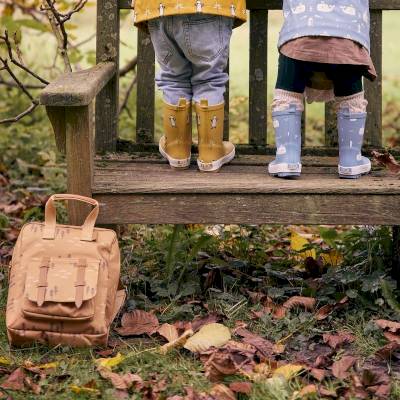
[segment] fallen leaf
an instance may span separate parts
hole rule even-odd
[[[110,369],[120,364],[125,358],[124,356],[119,353],[114,357],[110,358],[100,358],[95,360],[96,364],[100,367],[104,367]]]
[[[387,320],[379,319],[381,320],[375,320],[375,324],[379,327],[384,330],[386,330],[386,329],[393,333],[398,333],[396,332],[400,331],[400,322],[396,322]]]
[[[58,367],[59,365],[59,363],[57,362],[49,362],[51,363],[41,364],[36,366],[36,368],[41,369],[45,369],[43,370],[50,369],[54,369]]]
[[[316,320],[323,320],[327,318],[334,310],[339,309],[346,306],[347,303],[349,299],[347,295],[338,302],[334,304],[328,304],[323,306],[316,312],[315,316]]]
[[[188,339],[184,346],[184,348],[193,352],[202,352],[207,350],[211,347],[215,347],[218,348],[223,346],[231,339],[231,335],[229,329],[223,325],[216,323],[205,325],[195,334]]]
[[[143,387],[143,379],[139,375],[135,374],[128,373],[121,375],[113,372],[108,368],[99,366],[97,369],[99,373],[103,378],[108,380],[111,382],[115,389],[122,390],[127,390],[133,386],[139,390]]]
[[[388,360],[392,359],[393,354],[399,351],[400,351],[400,344],[396,341],[392,341],[378,350],[375,354],[375,355],[381,359]]]
[[[390,342],[396,342],[400,344],[400,335],[396,335],[392,333],[388,332],[385,332],[383,333],[386,339]]]
[[[314,378],[320,382],[324,380],[327,374],[327,371],[323,369],[316,368],[312,368],[310,371],[310,373]]]
[[[236,397],[234,393],[230,388],[223,384],[218,384],[213,386],[209,394],[219,400],[236,400]]]
[[[336,250],[332,250],[327,253],[323,253],[320,255],[324,265],[329,265],[335,267],[336,267],[343,263],[343,255],[339,252]]]
[[[244,343],[249,344],[253,346],[260,352],[262,356],[266,357],[270,357],[274,352],[274,348],[275,344],[257,334],[255,334],[244,328],[239,328],[235,330],[235,333],[243,338]]]
[[[100,390],[94,387],[90,387],[92,386],[92,382],[90,382],[84,386],[70,385],[70,390],[75,393],[78,394],[86,393],[90,394],[99,395],[101,394]]]
[[[325,396],[337,398],[337,394],[336,390],[332,389],[329,389],[324,387],[320,387],[319,390],[320,395]]]
[[[303,365],[291,364],[287,364],[280,367],[279,367],[273,371],[273,377],[277,377],[282,376],[284,379],[289,380],[293,378],[299,374],[303,369],[304,371],[304,367]]]
[[[158,318],[153,314],[142,310],[136,310],[124,314],[121,320],[121,327],[115,330],[122,336],[139,335],[146,334],[150,335],[156,332],[159,326]]]
[[[312,310],[315,306],[316,300],[315,298],[299,296],[294,296],[290,298],[282,305],[288,310],[289,310],[295,307],[301,306],[308,310]]]
[[[297,394],[295,398],[298,399],[303,399],[314,398],[314,397],[318,392],[316,385],[312,384],[309,384],[302,388]]]
[[[5,357],[0,357],[0,364],[3,365],[11,365],[12,363],[13,362],[9,359]]]
[[[378,165],[386,167],[390,172],[395,173],[400,173],[400,165],[396,160],[391,154],[387,152],[385,153],[381,153],[377,151],[372,151],[373,161],[377,163]]]
[[[290,244],[291,249],[295,251],[297,253],[297,257],[296,258],[304,260],[308,257],[316,258],[316,253],[315,249],[307,250],[303,249],[310,245],[309,241],[298,233],[294,231],[292,231],[291,236],[291,246]]]
[[[332,365],[331,370],[332,368],[332,373],[336,378],[341,379],[343,380],[347,378],[349,374],[348,370],[355,364],[357,360],[355,357],[351,356],[344,356],[339,360],[334,362]]]
[[[221,321],[221,316],[218,315],[214,313],[207,315],[203,317],[195,318],[191,323],[191,328],[195,333],[199,330],[204,326],[213,323],[217,323]]]
[[[157,331],[160,335],[164,337],[168,342],[171,342],[176,340],[180,337],[179,336],[177,328],[173,325],[166,323],[165,323],[159,327]]]
[[[162,354],[166,354],[171,350],[177,348],[183,347],[186,343],[189,337],[193,335],[194,332],[190,329],[185,332],[179,337],[177,339],[170,342],[160,347],[160,353]]]
[[[248,382],[242,382],[233,382],[229,384],[229,387],[233,392],[238,393],[244,393],[242,394],[250,395],[250,394],[252,390],[252,383]]]
[[[26,375],[23,369],[21,368],[16,368],[18,369],[14,370],[0,386],[2,389],[6,389],[18,391],[25,391],[25,386],[24,382],[26,377]]]
[[[328,344],[328,345],[334,349],[336,349],[340,347],[346,343],[350,343],[354,342],[355,338],[354,335],[344,331],[340,331],[336,334],[329,334],[327,333],[323,334],[323,341]]]

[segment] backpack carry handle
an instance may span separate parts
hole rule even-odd
[[[70,194],[55,194],[50,197],[47,202],[45,208],[45,226],[43,234],[43,239],[54,240],[56,231],[56,210],[55,206],[54,201],[63,200],[73,200],[83,202],[92,205],[94,207],[87,217],[85,221],[82,226],[81,241],[94,241],[94,228],[99,212],[99,205],[98,201],[91,198],[86,197],[78,195]]]

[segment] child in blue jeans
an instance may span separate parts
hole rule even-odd
[[[173,168],[180,169],[190,166],[192,137],[191,130],[191,108],[193,100],[195,106],[199,136],[199,149],[198,166],[201,171],[216,171],[234,158],[235,148],[232,143],[223,141],[224,109],[224,99],[225,87],[229,77],[226,71],[229,55],[230,40],[233,27],[240,24],[246,20],[246,9],[245,0],[208,0],[198,1],[184,0],[180,1],[172,0],[162,2],[149,0],[136,0],[135,9],[136,24],[147,24],[161,71],[156,79],[157,86],[163,91],[164,105],[163,119],[164,123],[164,136],[160,139],[159,150]]]
[[[280,53],[278,75],[274,99],[272,107],[277,149],[276,158],[268,167],[270,175],[285,178],[299,177],[301,173],[301,120],[304,109],[304,96],[309,101],[335,101],[338,118],[339,150],[339,162],[338,171],[341,178],[355,179],[370,172],[371,168],[370,160],[362,156],[361,152],[367,115],[367,102],[364,96],[362,78],[366,77],[371,80],[376,79],[376,72],[370,56],[370,25],[369,0],[283,0],[283,10],[285,19],[278,45]],[[322,77],[324,91],[315,91],[312,87],[315,76]]]

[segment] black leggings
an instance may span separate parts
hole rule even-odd
[[[362,78],[364,74],[365,67],[357,65],[333,64],[316,63],[292,59],[281,54],[279,60],[278,76],[276,86],[277,89],[298,93],[304,93],[306,87],[309,86],[311,78],[314,72],[324,72],[328,78],[333,81],[334,92],[335,96],[340,97],[350,96],[359,93],[363,90]]]

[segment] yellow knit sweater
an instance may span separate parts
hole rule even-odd
[[[246,0],[133,0],[133,2],[135,13],[135,23],[138,25],[148,20],[164,16],[200,13],[217,15],[235,18],[235,27],[246,21]]]

